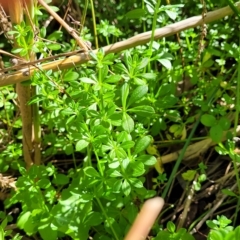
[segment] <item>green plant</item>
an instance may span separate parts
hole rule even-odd
[[[160,231],[155,239],[156,240],[166,239],[166,240],[170,239],[179,240],[194,240],[194,237],[189,234],[186,230],[186,229],[183,228],[176,230],[176,228],[173,222],[169,221],[167,224],[167,231]]]
[[[217,216],[217,219],[212,221],[209,220],[206,222],[209,228],[211,229],[207,239],[210,240],[218,240],[216,239],[222,240],[239,239],[240,235],[240,228],[239,226],[234,229],[231,225],[230,227],[229,225],[232,221],[228,219],[224,216]]]
[[[18,111],[17,97],[12,86],[2,88],[0,94],[0,133],[1,137],[0,168],[2,173],[15,175],[17,179],[16,183],[17,187],[5,201],[5,209],[1,216],[0,234],[2,238],[20,239],[21,235],[7,229],[8,224],[13,223],[26,234],[33,238],[50,239],[59,239],[68,237],[74,239],[123,239],[145,200],[158,194],[169,197],[169,202],[176,198],[169,187],[174,188],[173,181],[178,182],[176,175],[182,166],[184,167],[183,179],[192,182],[199,173],[195,183],[195,190],[201,191],[208,178],[209,163],[213,161],[211,156],[198,156],[189,164],[184,162],[185,154],[192,142],[204,139],[212,139],[210,147],[217,143],[216,152],[230,157],[233,163],[233,171],[239,186],[238,167],[239,157],[236,151],[236,144],[233,140],[237,135],[239,96],[239,73],[238,44],[234,30],[238,25],[232,18],[209,25],[209,33],[196,29],[189,29],[170,37],[154,41],[154,32],[158,27],[162,27],[189,16],[198,15],[200,9],[204,17],[204,7],[199,5],[197,1],[187,2],[180,0],[164,6],[162,1],[120,1],[116,7],[116,1],[103,1],[100,9],[98,1],[84,2],[76,1],[72,4],[83,9],[79,29],[84,39],[95,39],[95,47],[113,43],[119,38],[128,38],[141,31],[152,31],[151,43],[127,50],[123,52],[106,54],[102,47],[96,51],[90,51],[90,59],[80,66],[72,64],[61,70],[43,70],[41,64],[37,64],[36,71],[20,86],[31,87],[33,94],[24,106],[35,109],[31,121],[35,123],[35,135],[39,137],[33,142],[41,151],[41,162],[30,164],[26,170],[21,141],[24,137],[23,122]],[[27,18],[15,25],[9,33],[14,37],[15,44],[12,50],[12,54],[18,54],[27,61],[31,60],[31,54],[45,58],[52,54],[66,52],[78,49],[75,42],[67,36],[66,32],[50,25],[48,31],[45,24],[48,17],[43,8],[35,4],[34,9],[36,14],[30,24]],[[239,228],[235,226],[239,203],[237,203],[233,227],[228,227],[229,221],[222,217],[207,223],[211,229],[208,239],[223,239],[238,236]],[[156,239],[194,239],[185,228],[176,229],[175,224],[169,221],[160,226],[157,222],[151,234]],[[174,168],[169,162],[164,172],[161,159],[167,152],[173,153],[177,150],[178,158]],[[14,219],[6,214],[16,203],[21,205],[20,214]],[[239,201],[237,193],[226,189],[222,191],[233,201]],[[213,9],[216,3],[206,2],[206,9]],[[78,13],[70,19],[80,20]],[[89,7],[93,18],[87,18]],[[200,44],[201,40],[207,41],[204,47]],[[167,209],[163,214],[164,217],[171,209]],[[40,139],[40,126],[43,134]],[[5,66],[9,65],[4,58]],[[12,68],[10,74],[16,70]]]

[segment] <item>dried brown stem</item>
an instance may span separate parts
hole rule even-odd
[[[63,26],[66,30],[77,42],[80,47],[86,51],[88,51],[88,49],[84,42],[81,39],[75,31],[75,30],[68,25],[59,15],[50,8],[48,4],[43,1],[45,0],[38,0],[38,1],[49,13],[51,15],[59,22],[61,26]]]

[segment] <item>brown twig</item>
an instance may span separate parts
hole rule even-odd
[[[51,15],[59,22],[61,26],[63,26],[66,30],[77,42],[80,47],[86,51],[88,51],[88,49],[87,47],[81,39],[76,33],[73,28],[70,27],[60,16],[49,7],[50,6],[43,1],[45,0],[38,0],[38,1],[49,13]]]

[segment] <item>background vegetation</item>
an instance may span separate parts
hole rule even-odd
[[[8,9],[5,0],[1,3],[12,26],[9,30],[1,21],[2,32],[0,46],[3,60],[0,81],[17,73],[30,79],[14,85],[8,85],[0,87],[0,200],[0,239],[92,239],[96,240],[123,239],[145,200],[155,196],[163,196],[167,205],[150,233],[151,239],[215,239],[240,239],[239,216],[240,199],[239,160],[239,89],[240,84],[239,45],[239,13],[231,1],[192,0],[160,1],[149,0],[137,1],[110,0],[106,1],[45,1],[51,6],[51,10],[57,12],[74,31],[67,31],[63,24],[50,15],[41,1],[15,1],[11,2],[13,10]],[[106,54],[102,47],[124,40],[141,33],[155,30],[199,14],[203,20],[209,12],[228,6],[235,12],[209,24],[202,24],[154,41],[154,33],[149,42],[124,51]],[[63,69],[59,66],[57,71],[42,69],[41,62],[33,72],[16,67],[8,69],[15,60],[27,62],[81,49],[74,38],[74,33],[81,37],[89,50],[89,61]]]

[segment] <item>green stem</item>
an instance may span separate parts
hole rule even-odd
[[[119,240],[119,239],[113,227],[112,226],[112,225],[109,221],[107,214],[99,198],[96,198],[97,201],[100,207],[102,212],[106,219],[106,221],[107,221],[112,232],[115,239],[118,240]]]
[[[181,163],[186,151],[188,146],[189,146],[194,133],[195,133],[197,127],[200,121],[200,120],[202,113],[201,113],[199,117],[195,123],[186,142],[177,160],[170,176],[166,186],[164,189],[162,196],[162,198],[165,198],[168,192],[179,167],[180,163]]]
[[[161,0],[158,0],[155,8],[153,20],[152,29],[151,38],[149,46],[149,49],[152,56],[152,48],[154,39],[154,35],[156,27],[157,19],[158,15],[158,11],[161,3]]]
[[[94,151],[95,156],[97,160],[98,166],[98,168],[100,172],[101,176],[104,176],[104,171],[103,171],[99,157],[96,151]]]
[[[99,68],[98,80],[100,87],[99,94],[100,92],[100,105],[99,103],[100,107],[100,110],[103,115],[104,115],[105,110],[104,109],[104,101],[103,96],[104,96],[102,84],[102,70],[103,69]]]
[[[96,20],[94,7],[93,0],[90,0],[91,4],[92,17],[93,23],[94,36],[95,40],[95,48],[97,49],[99,48],[98,43],[97,29],[96,26]]]
[[[165,188],[164,189],[162,196],[162,198],[165,198],[168,192],[177,172],[181,162],[182,162],[184,156],[188,146],[189,146],[197,127],[200,121],[201,117],[203,113],[203,111],[201,111],[198,118],[193,127],[186,142],[185,143],[183,148],[177,160],[170,176]],[[208,105],[210,105],[214,98],[214,96],[217,91],[218,87],[214,88],[216,89],[213,89],[212,93],[208,101],[207,102]]]

